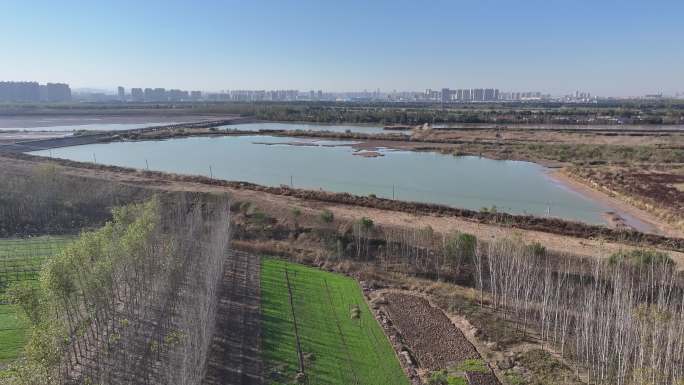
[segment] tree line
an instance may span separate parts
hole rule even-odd
[[[519,240],[507,238],[489,241],[479,240],[467,233],[442,234],[428,227],[420,229],[386,228],[363,226],[366,221],[362,220],[352,226],[347,247],[336,247],[338,257],[374,262],[384,269],[460,283],[478,289],[480,305],[494,309],[508,319],[538,332],[542,344],[577,363],[577,372],[592,384],[619,385],[668,385],[681,383],[684,379],[684,275],[678,271],[670,256],[658,251],[638,248],[616,253],[607,259],[585,257],[548,251],[542,244],[526,244]]]
[[[219,288],[230,239],[229,206],[225,197],[197,194],[174,194],[113,209],[113,219],[98,230],[83,233],[79,239],[47,264],[41,274],[39,286],[21,285],[10,288],[9,293],[14,302],[20,304],[31,323],[31,337],[26,347],[25,358],[10,368],[10,377],[4,381],[12,385],[81,383],[88,384],[199,384],[203,380],[208,350],[214,330]]]

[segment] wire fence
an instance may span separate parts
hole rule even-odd
[[[60,252],[73,238],[64,236],[40,236],[42,237],[4,239],[0,239],[0,291],[4,290],[11,282],[30,280],[36,280],[43,265],[46,260]]]
[[[429,183],[420,183],[412,180],[410,173],[397,175],[393,173],[369,177],[362,172],[344,176],[328,172],[305,175],[276,166],[263,167],[250,162],[223,164],[219,162],[208,162],[204,164],[196,161],[186,162],[181,165],[140,154],[128,154],[126,159],[121,159],[117,154],[92,152],[87,154],[79,154],[65,157],[77,160],[108,164],[147,170],[206,176],[213,179],[238,180],[272,186],[286,186],[297,188],[338,192],[346,192],[359,195],[374,195],[378,197],[397,200],[442,204],[454,207],[476,210],[496,208],[496,211],[522,215],[529,215],[577,220],[597,224],[605,224],[604,213],[615,209],[561,186],[555,188],[538,181],[532,181],[527,190],[513,191],[503,184],[487,183],[479,187],[475,186],[480,182],[465,179],[457,183],[444,181],[452,177],[445,175],[435,178]]]
[[[27,328],[27,324],[21,317],[16,305],[12,305],[6,297],[7,289],[13,284],[21,282],[37,285],[37,281],[40,275],[40,270],[46,261],[61,252],[67,244],[75,238],[66,236],[42,236],[40,237],[24,238],[0,239],[0,341],[9,345],[15,342],[18,348],[21,344],[22,336]]]
[[[172,166],[162,166],[146,158],[141,160],[129,160],[120,165],[143,169],[203,175],[213,179],[239,180],[266,185],[350,193],[360,195],[371,195],[389,199],[441,204],[456,207],[476,210],[496,208],[498,212],[546,217],[556,217],[595,223],[604,223],[602,214],[613,209],[578,193],[561,187],[557,192],[549,192],[548,196],[540,197],[531,190],[545,186],[530,186],[530,194],[509,191],[503,186],[484,186],[478,191],[463,187],[474,182],[464,181],[459,185],[450,187],[441,182],[433,185],[412,184],[408,175],[403,180],[395,183],[384,176],[367,180],[362,176],[353,179],[331,175],[305,175],[278,171],[267,168],[255,169],[248,165],[233,164],[226,166],[221,164],[191,165],[186,170],[177,170]],[[91,156],[96,160],[96,153]],[[119,162],[108,162],[115,165]]]

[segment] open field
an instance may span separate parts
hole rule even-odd
[[[300,358],[309,384],[334,384],[395,385],[408,384],[392,348],[379,325],[369,310],[355,281],[346,277],[274,259],[264,259],[262,263],[262,293],[263,345],[267,383],[290,383],[300,370]],[[358,318],[353,315],[358,308]]]
[[[13,282],[32,281],[37,279],[41,267],[46,259],[60,252],[73,238],[69,237],[44,236],[25,239],[0,239],[0,363],[14,359],[22,348],[26,337],[26,321],[19,316],[16,307],[5,302],[2,298],[7,286]]]

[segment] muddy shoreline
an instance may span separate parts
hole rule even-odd
[[[218,180],[202,176],[192,176],[140,170],[115,166],[109,166],[65,160],[51,159],[19,153],[1,155],[12,159],[43,163],[50,162],[68,167],[83,169],[115,172],[120,174],[139,175],[164,181],[189,182],[234,189],[252,191],[296,198],[304,200],[338,204],[423,215],[461,218],[477,223],[488,224],[588,239],[600,239],[638,246],[651,246],[676,251],[684,251],[684,238],[676,238],[625,230],[621,230],[552,218],[506,214],[507,213],[488,213],[436,204],[400,201],[375,197],[353,195],[348,193],[339,193],[291,188],[285,186],[277,187],[270,187],[247,182]]]
[[[570,176],[561,169],[549,170],[548,176],[557,183],[614,209],[616,214],[623,220],[626,225],[640,232],[647,232],[676,237],[682,237],[680,232],[666,225],[649,213],[626,203],[605,193],[592,188]]]
[[[329,147],[348,146],[354,150],[353,155],[370,158],[383,156],[381,149],[409,151],[428,151],[450,155],[481,156],[497,160],[509,160],[533,162],[551,169],[559,169],[568,165],[565,163],[532,157],[514,152],[479,151],[455,151],[454,144],[468,145],[474,142],[467,140],[449,139],[437,142],[394,134],[339,133],[319,131],[294,131],[272,130],[247,131],[216,130],[212,127],[246,122],[244,118],[233,118],[226,120],[199,122],[104,133],[94,133],[89,135],[40,139],[6,144],[0,143],[0,152],[23,152],[69,146],[106,142],[129,141],[161,140],[199,136],[272,135],[270,136],[310,139],[352,140],[357,142],[350,144],[314,144],[307,142],[262,143],[270,145],[279,144],[297,146],[308,146],[312,145]],[[644,211],[592,188],[558,170],[552,171],[548,175],[555,182],[590,199],[595,200],[612,209],[604,213],[608,225],[621,231],[633,229],[637,231],[673,237],[681,237],[682,233],[650,214]],[[474,144],[491,143],[486,140]]]

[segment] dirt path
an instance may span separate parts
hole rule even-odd
[[[231,257],[226,266],[222,283],[217,318],[216,330],[208,357],[208,365],[204,385],[259,385],[263,383],[260,345],[261,331],[260,298],[260,261],[257,256],[237,251],[231,251]]]
[[[378,226],[392,226],[408,228],[424,228],[428,226],[438,233],[467,232],[485,240],[514,237],[525,243],[539,242],[549,250],[599,258],[606,258],[616,251],[633,249],[635,247],[616,242],[611,242],[600,239],[587,239],[532,230],[525,230],[491,224],[485,224],[458,217],[414,214],[405,212],[310,200],[258,191],[169,179],[148,175],[141,172],[119,172],[110,170],[60,166],[61,172],[69,175],[116,182],[166,191],[195,191],[219,193],[229,193],[235,201],[248,201],[271,216],[279,218],[290,218],[294,208],[300,209],[302,214],[300,220],[301,226],[320,225],[320,213],[324,210],[329,210],[334,214],[335,222],[340,225],[358,220],[363,217],[370,217]],[[14,169],[18,172],[29,173],[38,165],[45,164],[41,161],[23,160],[8,158],[0,158],[0,166]],[[666,251],[678,265],[679,269],[684,269],[684,252]]]

